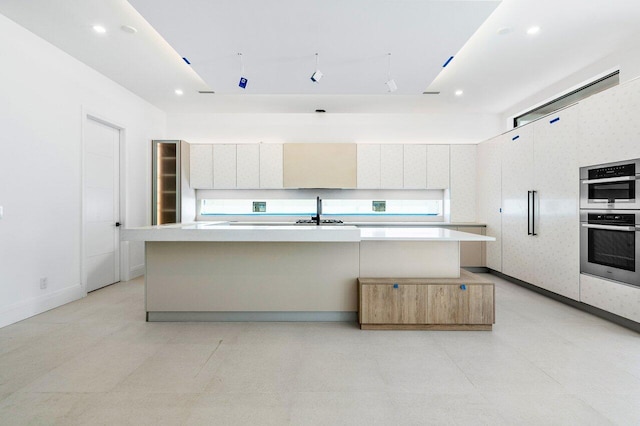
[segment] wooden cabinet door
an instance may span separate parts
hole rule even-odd
[[[494,320],[493,295],[493,286],[485,285],[466,285],[466,290],[463,290],[460,285],[428,285],[427,322],[431,324],[493,324]]]
[[[425,324],[427,319],[427,286],[421,285],[405,285],[399,284],[395,289],[393,284],[380,284],[378,285],[363,285],[361,288],[361,306],[360,319],[361,323],[370,324]]]

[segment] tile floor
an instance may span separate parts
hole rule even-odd
[[[640,335],[493,277],[496,283],[497,321],[492,332],[383,331],[360,331],[355,324],[335,323],[145,323],[143,308],[143,281],[138,279],[104,288],[83,299],[10,326],[0,329],[0,424],[58,424],[65,425],[106,424],[269,425],[304,424],[333,425],[426,425],[544,425],[640,425]]]

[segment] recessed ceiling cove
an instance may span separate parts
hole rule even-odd
[[[218,94],[383,94],[389,91],[388,81],[393,79],[398,88],[392,95],[420,95],[441,71],[444,63],[456,54],[498,5],[500,1],[361,0],[252,0],[239,2],[234,0],[128,0],[131,4],[181,56],[187,58],[198,75]],[[318,69],[323,77],[315,82],[310,78]],[[241,76],[247,79],[246,88],[238,87]]]

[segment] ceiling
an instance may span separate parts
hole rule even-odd
[[[595,62],[621,47],[640,43],[640,0],[506,0],[500,1],[409,0],[246,0],[241,2],[226,0],[77,0],[0,0],[1,13],[167,112],[184,113],[217,112],[308,113],[320,108],[339,113],[416,113],[454,111],[498,114],[525,98]],[[309,79],[317,67],[325,75],[316,84]],[[397,83],[398,90],[389,94],[386,82],[390,77]],[[91,27],[98,23],[106,28],[106,34],[96,34]],[[241,74],[249,80],[245,90],[237,86]],[[122,24],[137,28],[135,35],[121,30]],[[525,31],[535,24],[542,29],[532,36]],[[445,69],[442,64],[451,56],[455,57]],[[456,89],[465,91],[461,97],[454,94]],[[438,91],[438,95],[422,94],[426,91]],[[174,92],[177,88],[185,93],[179,97]],[[187,56],[190,66],[181,59]]]

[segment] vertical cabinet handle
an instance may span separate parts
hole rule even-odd
[[[531,192],[533,191],[527,191],[527,229],[528,235],[532,235],[531,228]]]
[[[535,200],[537,191],[533,190],[532,193],[532,235],[535,236],[537,235],[535,231]]]

